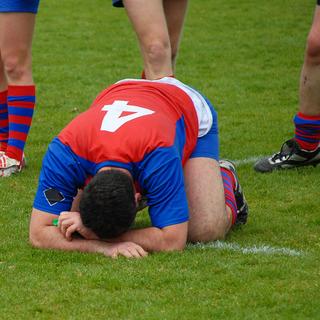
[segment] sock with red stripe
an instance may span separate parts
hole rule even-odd
[[[235,222],[237,217],[237,208],[235,196],[234,192],[235,188],[235,180],[233,174],[228,170],[224,168],[220,168],[223,181],[225,197],[225,201],[226,205],[227,206],[231,209],[232,215],[232,226]]]
[[[4,151],[5,152],[7,148],[8,136],[8,129],[9,131],[8,124],[8,115],[7,96],[7,91],[2,91],[4,92],[0,92],[0,151]]]
[[[295,130],[295,139],[301,148],[305,150],[311,151],[317,148],[319,144],[320,140],[320,115],[314,116],[309,116],[302,113],[298,112],[294,118]]]
[[[28,135],[32,120],[35,104],[35,85],[30,85],[28,86],[8,86],[8,108],[9,130],[8,146],[7,147],[6,155],[11,158],[21,161],[23,156],[23,152]]]

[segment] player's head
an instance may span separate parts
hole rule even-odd
[[[132,179],[129,175],[119,170],[113,169],[101,171],[96,174],[84,190],[80,203],[80,213],[83,224],[94,232],[98,237],[107,239],[115,237],[127,231],[133,222],[135,218],[137,210],[136,207],[135,190]]]

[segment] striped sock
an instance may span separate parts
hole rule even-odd
[[[23,152],[31,124],[32,120],[33,113],[35,105],[35,85],[31,85],[27,86],[8,86],[8,107],[9,129],[9,136],[7,149],[6,154],[9,157],[21,161],[23,156]]]
[[[235,222],[237,217],[237,208],[236,201],[234,193],[235,186],[235,182],[233,174],[228,170],[224,168],[220,168],[223,181],[225,197],[225,201],[226,205],[227,206],[231,209],[232,215],[232,226]]]
[[[1,151],[5,152],[7,148],[8,136],[8,129],[9,131],[8,124],[8,115],[7,96],[7,91],[2,91],[4,92],[0,92],[0,151]]]
[[[294,118],[295,130],[295,139],[301,148],[305,150],[311,151],[317,148],[319,144],[320,140],[320,115],[314,116],[309,116],[302,113],[298,112]]]

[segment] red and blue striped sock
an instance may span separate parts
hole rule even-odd
[[[6,155],[11,158],[21,161],[23,156],[23,152],[28,135],[32,120],[35,104],[35,85],[29,85],[27,86],[8,86],[8,108],[9,130],[8,146],[7,147]]]
[[[1,151],[5,152],[7,148],[8,136],[8,129],[9,131],[8,124],[8,115],[7,96],[7,91],[2,91],[4,92],[0,92],[0,151]]]
[[[310,151],[315,149],[318,147],[320,140],[320,115],[314,116],[309,116],[302,113],[298,112],[294,118],[295,130],[295,139],[299,145],[302,149]]]
[[[234,224],[236,220],[237,216],[237,208],[235,196],[234,192],[235,186],[235,180],[233,174],[228,170],[224,168],[220,168],[223,181],[225,197],[225,201],[226,205],[227,206],[231,209],[232,215],[232,224]]]

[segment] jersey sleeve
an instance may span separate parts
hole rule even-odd
[[[49,146],[42,163],[42,167],[39,179],[38,187],[33,206],[37,209],[49,213],[58,215],[63,211],[69,211],[72,205],[73,200],[81,184],[80,180],[84,180],[85,177],[79,165],[72,155],[68,147],[63,145],[58,139],[55,139]]]
[[[144,159],[140,165],[142,166],[142,175],[139,182],[144,190],[146,190],[146,195],[148,199],[149,213],[152,225],[152,226],[160,228],[188,221],[189,215],[187,199],[184,185],[183,170],[180,157],[173,148],[159,148]]]

